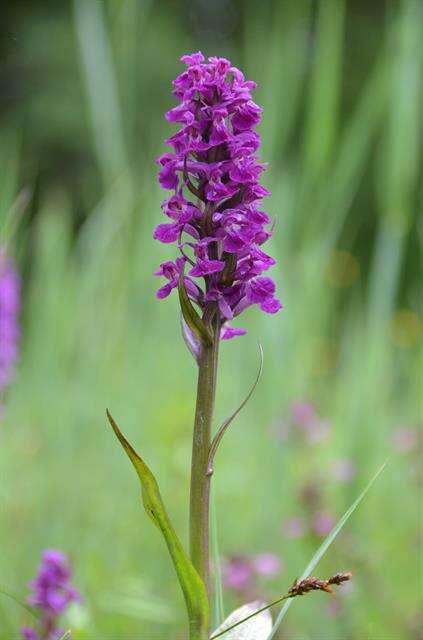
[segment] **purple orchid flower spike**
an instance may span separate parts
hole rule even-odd
[[[65,630],[58,628],[58,619],[67,609],[71,603],[80,600],[79,594],[71,585],[71,571],[68,559],[64,553],[56,550],[46,550],[43,554],[37,575],[29,585],[31,592],[27,602],[41,613],[41,621],[39,630],[27,627],[21,629],[22,637],[26,640],[58,640],[63,634]]]
[[[260,177],[265,168],[257,156],[261,141],[256,129],[260,121],[262,109],[252,100],[252,91],[257,87],[225,58],[211,57],[206,61],[202,53],[198,52],[180,58],[187,68],[173,81],[173,93],[180,103],[166,114],[166,120],[180,127],[166,142],[171,149],[158,159],[160,185],[172,193],[162,202],[162,211],[168,220],[155,227],[154,238],[165,244],[176,244],[179,253],[175,259],[161,264],[155,275],[166,279],[157,292],[157,298],[164,299],[177,288],[181,305],[183,337],[199,368],[193,445],[190,508],[190,552],[193,565],[209,589],[208,547],[209,487],[215,453],[224,432],[252,394],[261,372],[262,354],[258,378],[247,398],[221,427],[211,442],[211,432],[216,383],[219,342],[246,334],[246,330],[231,323],[248,308],[256,304],[264,313],[275,314],[282,306],[276,295],[276,285],[266,272],[277,262],[261,248],[272,235],[271,220],[260,204],[269,193],[260,183]]]
[[[181,102],[166,114],[167,121],[181,124],[179,131],[166,141],[173,150],[158,158],[160,184],[174,193],[162,203],[162,211],[171,221],[157,226],[153,237],[164,243],[176,243],[182,255],[173,262],[164,262],[156,273],[169,281],[157,291],[157,298],[167,297],[182,277],[190,299],[200,310],[203,319],[207,319],[214,313],[218,313],[221,339],[226,340],[247,333],[244,329],[231,327],[231,321],[252,305],[257,305],[266,313],[274,314],[282,307],[275,295],[275,285],[272,279],[263,275],[276,261],[260,248],[272,234],[269,217],[261,208],[261,201],[269,192],[258,182],[265,165],[259,162],[257,153],[261,140],[255,129],[259,123],[262,109],[252,100],[251,93],[256,86],[254,82],[245,80],[243,73],[224,58],[210,57],[207,63],[200,52],[180,58],[188,67],[174,82],[174,94]],[[188,262],[189,270],[184,274]]]

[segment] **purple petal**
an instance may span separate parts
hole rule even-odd
[[[271,298],[264,301],[264,302],[260,304],[260,308],[267,313],[272,314],[274,314],[278,312],[282,307],[282,306],[280,302],[277,298]]]
[[[206,260],[198,259],[196,265],[189,271],[189,275],[196,277],[200,277],[206,275],[222,271],[225,266],[225,262],[217,260]]]
[[[154,238],[164,243],[171,243],[176,242],[179,236],[179,226],[175,224],[159,224],[156,228],[154,232]]]
[[[240,328],[236,328],[229,325],[230,324],[224,323],[226,324],[222,327],[221,334],[221,340],[229,340],[235,337],[244,335],[247,333],[245,329]]]

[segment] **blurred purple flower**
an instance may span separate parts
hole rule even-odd
[[[294,424],[301,426],[305,426],[310,424],[314,422],[317,418],[315,407],[311,403],[303,402],[297,402],[292,404],[291,409],[291,417]]]
[[[256,587],[256,580],[257,576],[269,578],[279,574],[282,568],[282,563],[277,555],[270,553],[262,553],[251,557],[245,556],[234,556],[224,559],[222,563],[222,574],[224,587],[244,594],[249,593],[252,597]]]
[[[36,630],[32,628],[24,627],[26,628],[21,628],[21,633],[24,639],[25,640],[39,640],[39,636]]]
[[[333,475],[335,479],[339,482],[344,483],[348,483],[352,481],[356,475],[357,471],[354,462],[350,459],[346,458],[337,460],[333,463],[332,470]]]
[[[324,420],[316,420],[315,422],[311,423],[304,428],[304,433],[308,441],[312,444],[316,444],[325,440],[329,437],[330,431],[330,426],[328,422]]]
[[[19,326],[18,321],[18,317],[20,305],[20,281],[13,264],[12,260],[6,256],[4,249],[0,248],[0,394],[6,388],[13,378],[16,363],[18,359]]]
[[[291,422],[296,426],[300,428],[303,434],[308,441],[313,444],[326,440],[330,432],[330,426],[328,422],[318,417],[315,407],[311,403],[305,402],[296,402],[291,407]]]
[[[253,565],[256,573],[261,576],[270,577],[274,576],[280,573],[282,569],[282,564],[280,558],[276,554],[268,553],[257,554],[253,559]]]
[[[300,538],[304,536],[306,532],[306,527],[304,521],[301,517],[292,517],[285,520],[282,526],[282,531],[286,538],[295,539]]]
[[[166,114],[167,121],[180,124],[180,129],[165,142],[173,149],[157,159],[160,167],[159,180],[162,187],[172,191],[172,195],[162,203],[162,210],[169,220],[156,226],[154,237],[163,243],[176,243],[182,255],[174,262],[164,262],[156,273],[169,281],[156,292],[159,298],[166,298],[176,286],[188,262],[192,265],[184,280],[189,296],[207,316],[217,308],[222,326],[222,340],[245,334],[245,330],[231,327],[229,322],[251,305],[257,305],[266,313],[274,314],[282,307],[275,295],[275,285],[272,279],[263,275],[276,262],[260,248],[272,234],[269,217],[261,208],[261,201],[269,192],[260,185],[259,178],[266,165],[259,162],[257,153],[261,140],[255,129],[260,120],[261,108],[252,101],[251,92],[256,86],[254,82],[246,80],[241,71],[224,58],[210,57],[206,63],[204,57],[200,52],[180,58],[188,67],[173,82],[174,94],[181,102]],[[187,199],[195,195],[195,203]]]
[[[329,533],[336,524],[334,519],[328,512],[322,511],[315,514],[312,520],[312,529],[316,535],[320,537],[324,537],[329,534]]]
[[[240,556],[234,556],[224,561],[222,568],[223,583],[225,587],[237,591],[243,591],[247,590],[251,587],[254,574],[252,563],[248,558]]]
[[[40,566],[36,577],[29,585],[32,592],[28,598],[28,604],[41,611],[41,626],[40,635],[35,629],[25,628],[21,629],[21,633],[25,640],[36,640],[40,637],[44,640],[55,640],[60,637],[63,631],[57,627],[57,619],[67,608],[71,603],[80,599],[79,593],[70,585],[71,573],[68,559],[64,553],[54,550],[47,550],[43,553]]]

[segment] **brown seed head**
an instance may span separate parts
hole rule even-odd
[[[325,581],[314,576],[310,576],[302,580],[295,580],[291,588],[288,592],[288,597],[292,597],[301,596],[311,591],[319,590],[329,593],[333,593],[332,585],[339,585],[351,579],[352,573],[349,572],[345,573],[339,573],[335,574]]]
[[[344,582],[349,581],[352,577],[352,573],[350,572],[347,572],[343,573],[338,573],[330,577],[328,581],[329,584],[339,585],[343,583]]]

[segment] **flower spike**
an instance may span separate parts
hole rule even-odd
[[[261,141],[255,127],[259,124],[262,109],[252,100],[251,93],[256,83],[246,81],[241,71],[224,58],[210,57],[206,63],[202,54],[198,53],[180,58],[188,67],[174,82],[174,94],[181,102],[166,114],[167,121],[180,124],[180,129],[166,141],[172,150],[159,158],[159,181],[162,187],[171,191],[171,196],[162,203],[162,211],[171,221],[157,226],[153,236],[164,244],[177,243],[185,261],[192,265],[188,274],[191,285],[189,296],[200,308],[202,317],[208,317],[217,312],[217,321],[222,328],[221,339],[228,339],[245,334],[245,330],[230,327],[230,322],[250,306],[257,305],[266,313],[274,314],[282,307],[275,295],[275,285],[272,279],[263,275],[276,261],[260,249],[273,233],[270,218],[261,208],[261,201],[269,193],[260,183],[260,175],[266,166],[259,161],[258,150]],[[165,298],[176,285],[181,273],[177,262],[165,263],[156,274],[171,281],[158,291],[158,298]],[[183,245],[189,245],[194,253],[192,261],[183,250]],[[181,302],[186,323],[190,324],[186,317],[187,298]]]

